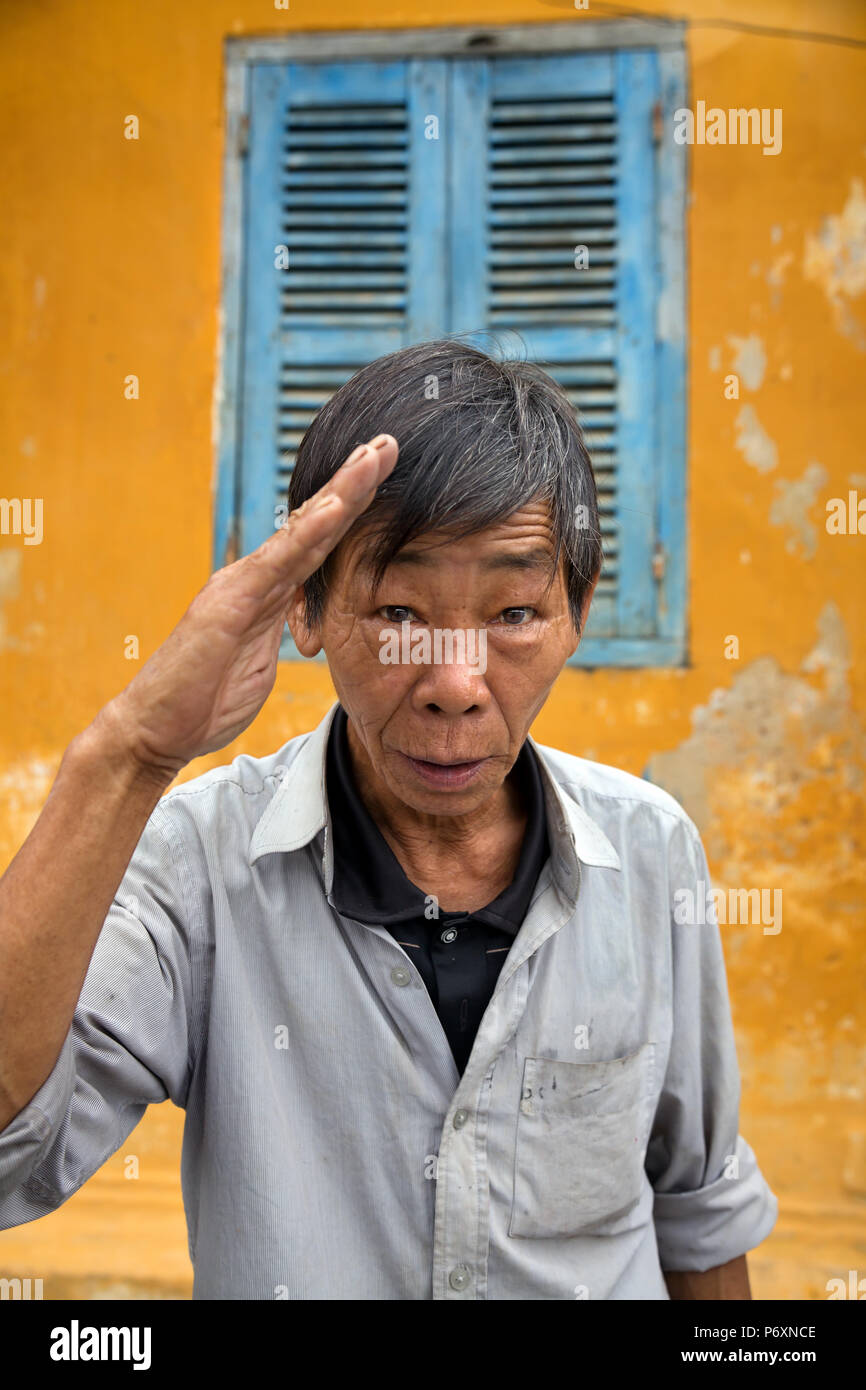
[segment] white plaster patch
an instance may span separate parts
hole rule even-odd
[[[776,443],[761,425],[753,406],[744,403],[738,412],[735,423],[736,437],[735,444],[748,463],[762,473],[768,472],[776,468],[778,461],[778,453]]]
[[[740,772],[740,794],[748,797],[757,815],[776,817],[781,799],[795,797],[800,783],[831,775],[841,769],[843,784],[855,791],[861,786],[866,744],[862,724],[852,710],[848,671],[850,663],[849,645],[839,608],[829,601],[819,615],[817,639],[797,672],[786,673],[772,655],[761,656],[732,675],[730,687],[713,689],[705,704],[692,710],[692,734],[675,748],[655,755],[650,761],[645,775],[677,798],[705,836],[710,857],[738,856],[741,848],[728,840],[724,822],[712,814],[714,793],[720,773]],[[806,754],[827,739],[842,736],[837,763],[811,765]],[[845,844],[839,847],[847,867],[851,858]],[[808,678],[818,676],[820,685]]]
[[[812,462],[808,465],[802,477],[794,480],[780,479],[775,482],[776,495],[771,505],[769,519],[772,524],[788,527],[791,533],[785,543],[786,550],[795,554],[799,548],[806,558],[812,558],[816,552],[817,529],[808,514],[821,489],[828,480],[828,474],[820,464]]]
[[[3,854],[8,849],[10,857],[15,854],[32,829],[43,807],[56,774],[59,761],[53,762],[38,758],[28,758],[9,765],[0,772],[0,796],[4,810],[4,837],[8,835],[8,844],[0,844]]]
[[[767,284],[772,288],[777,289],[782,288],[787,270],[794,260],[794,252],[786,252],[775,258],[766,275]]]
[[[818,638],[809,653],[804,657],[800,669],[807,673],[824,673],[826,680],[826,689],[835,698],[843,698],[847,689],[847,673],[851,664],[850,646],[840,610],[834,602],[828,600],[818,618]]]
[[[23,552],[20,548],[0,550],[0,651],[15,649],[16,643],[9,633],[4,608],[6,602],[18,598],[20,591],[20,572]]]
[[[745,386],[751,391],[759,389],[763,381],[766,368],[766,356],[760,336],[754,333],[745,338],[729,335],[727,341],[734,349],[733,369],[738,375]]]
[[[806,235],[803,264],[804,277],[821,286],[832,308],[837,329],[851,339],[860,350],[866,350],[866,333],[860,320],[852,313],[850,301],[860,297],[866,290],[866,195],[862,181],[856,178],[852,180],[848,198],[841,213],[825,218],[818,233]]]
[[[4,604],[19,598],[23,550],[19,547],[0,550],[0,652],[29,652],[45,635],[44,625],[37,621],[29,621],[15,634],[11,633]],[[38,585],[34,594],[37,601],[44,601],[44,590]]]

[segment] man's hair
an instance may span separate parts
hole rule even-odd
[[[377,587],[392,559],[411,539],[439,530],[456,540],[488,528],[535,500],[548,502],[555,543],[551,583],[564,553],[566,585],[571,618],[578,633],[582,603],[603,563],[595,476],[575,411],[561,387],[538,365],[525,360],[498,360],[453,336],[411,345],[374,360],[354,374],[319,411],[300,441],[287,495],[290,512],[318,491],[356,446],[381,433],[392,434],[399,446],[398,462],[347,535],[369,534],[373,585]],[[317,625],[323,614],[335,550],[304,584],[306,625]]]

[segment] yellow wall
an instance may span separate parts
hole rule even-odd
[[[742,1125],[782,1206],[777,1230],[750,1259],[756,1297],[824,1298],[826,1279],[866,1269],[866,1132],[862,1030],[864,857],[859,807],[864,759],[863,538],[826,534],[825,499],[865,489],[863,375],[866,358],[866,180],[862,49],[697,27],[688,35],[692,103],[783,108],[783,153],[772,159],[753,146],[692,148],[689,219],[689,533],[691,665],[683,670],[564,672],[533,733],[542,741],[655,778],[679,796],[702,830],[718,885],[783,889],[783,931],[767,936],[758,925],[723,927],[743,1079]],[[10,860],[43,803],[65,744],[131,676],[123,638],[136,633],[144,660],[167,634],[210,571],[214,469],[213,407],[219,298],[223,121],[222,46],[225,35],[311,29],[581,19],[567,3],[379,4],[365,14],[335,0],[278,11],[263,0],[199,0],[195,3],[54,0],[54,4],[5,6],[0,24],[0,89],[6,135],[0,147],[7,201],[0,251],[3,279],[0,495],[44,498],[44,541],[37,547],[0,535],[0,865]],[[125,1291],[188,1296],[191,1280],[177,1171],[182,1114],[169,1105],[153,1109],[122,1149],[58,1214],[0,1236],[0,1273],[45,1278],[45,1297]],[[285,667],[265,710],[237,744],[187,769],[190,777],[242,750],[261,754],[316,723],[333,698],[326,672],[314,665]],[[679,0],[675,12],[866,37],[866,16],[855,0],[814,4]],[[725,400],[723,379],[737,369],[741,399]],[[140,376],[141,400],[124,400],[123,379]],[[121,136],[127,114],[141,120],[139,142]],[[138,1181],[123,1179],[126,1155],[140,1157]],[[739,637],[739,659],[725,659],[725,638]]]

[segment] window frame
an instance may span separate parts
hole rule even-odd
[[[214,411],[215,456],[213,569],[237,559],[240,512],[240,413],[243,396],[244,165],[248,147],[250,70],[253,64],[351,61],[366,58],[537,56],[629,48],[653,49],[658,57],[661,91],[655,146],[657,180],[655,294],[657,516],[655,530],[657,545],[657,635],[638,638],[587,635],[568,664],[578,669],[682,666],[688,664],[686,504],[687,500],[686,215],[687,148],[660,137],[672,126],[673,112],[688,103],[684,23],[638,19],[587,21],[577,18],[573,22],[538,25],[473,26],[294,33],[261,38],[225,38],[225,139],[222,226],[222,289]],[[295,648],[286,634],[280,659],[292,657]]]

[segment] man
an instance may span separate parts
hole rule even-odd
[[[710,877],[696,828],[671,796],[632,775],[535,744],[528,732],[581,634],[602,562],[592,466],[570,403],[546,373],[447,339],[406,348],[364,367],[325,405],[302,440],[292,481],[288,522],[252,554],[214,574],[165,643],[68,749],[41,817],[0,883],[0,1227],[24,1223],[57,1208],[123,1143],[148,1104],[169,1098],[186,1109],[182,1180],[197,1298],[420,1300],[750,1298],[745,1256],[774,1226],[777,1204],[738,1128],[739,1082],[718,926],[678,924],[674,894]],[[247,728],[272,688],[285,618],[304,657],[324,649],[339,700],[318,727],[262,759],[244,755],[162,795],[190,759],[224,746]]]

